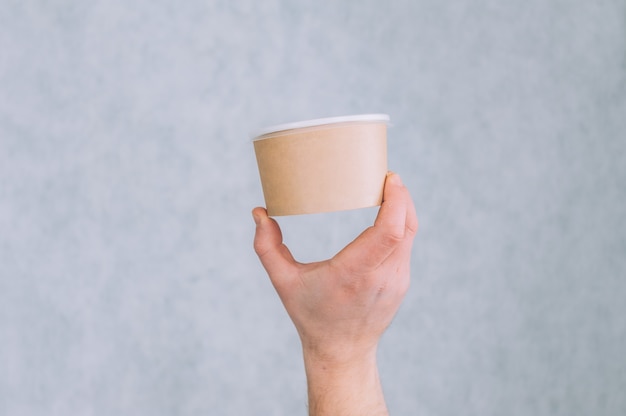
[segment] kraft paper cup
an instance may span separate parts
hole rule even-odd
[[[380,205],[387,171],[387,154],[386,133],[389,117],[383,113],[319,119],[279,125],[257,131],[253,140],[268,215],[275,216],[318,213],[362,208]]]

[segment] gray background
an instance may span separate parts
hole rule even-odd
[[[35,1],[1,0],[0,11],[0,415],[306,415],[305,382],[297,335],[252,250],[252,207],[264,204],[248,131],[264,125],[318,117],[374,112],[390,113],[394,125],[389,134],[389,166],[402,175],[415,200],[421,225],[414,249],[412,288],[382,343],[378,357],[389,407],[395,415],[626,415],[626,2],[617,0],[344,1]],[[297,259],[308,261],[330,256],[372,222],[376,209],[279,219]]]

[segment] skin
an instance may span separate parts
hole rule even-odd
[[[374,224],[332,258],[324,261],[306,264],[297,262],[284,244],[278,223],[268,216],[264,208],[255,208],[252,213],[256,226],[254,248],[298,332],[302,345],[308,388],[309,414],[317,416],[328,415],[388,415],[377,368],[376,353],[379,339],[394,317],[409,286],[410,280],[410,257],[413,240],[418,228],[418,223],[411,197],[397,174],[389,173],[386,179],[382,204]]]

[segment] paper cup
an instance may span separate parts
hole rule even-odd
[[[387,171],[387,156],[386,133],[389,117],[381,113],[311,120],[270,127],[255,133],[254,146],[268,215],[275,216],[318,213],[369,207],[380,205]]]

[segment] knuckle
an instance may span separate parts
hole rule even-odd
[[[255,251],[258,256],[261,257],[265,254],[266,254],[268,250],[264,245],[262,242],[257,239],[255,239],[253,245]]]
[[[403,241],[404,237],[404,235],[400,235],[395,233],[389,232],[385,232],[387,233],[382,234],[380,240],[381,245],[385,247],[392,248],[398,245]]]
[[[411,236],[415,236],[417,233],[419,226],[417,219],[414,219],[414,221],[408,221],[406,224],[406,232]]]

